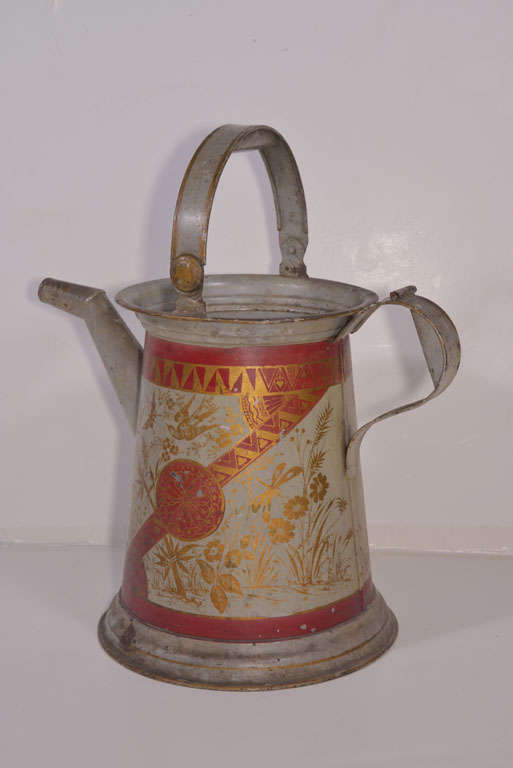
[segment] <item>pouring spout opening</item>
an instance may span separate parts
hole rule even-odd
[[[101,289],[85,286],[72,283],[47,277],[40,284],[38,290],[38,298],[43,302],[74,315],[85,319],[89,309],[89,303],[105,292]]]

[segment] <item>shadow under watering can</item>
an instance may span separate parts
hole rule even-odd
[[[303,259],[308,240],[306,205],[298,169],[291,150],[279,133],[270,127],[225,125],[208,135],[191,159],[179,192],[173,224],[170,277],[125,288],[116,297],[119,304],[136,313],[146,331],[144,352],[102,290],[46,279],[39,288],[40,299],[85,320],[137,439],[130,528],[122,588],[99,623],[99,636],[104,649],[125,666],[153,678],[192,686],[238,690],[263,689],[303,685],[347,674],[377,658],[393,643],[397,633],[397,620],[372,583],[359,458],[360,441],[374,423],[422,404],[441,393],[456,375],[460,354],[458,335],[449,317],[434,303],[417,295],[413,286],[394,291],[382,301],[371,291],[347,284],[308,277]],[[273,190],[282,258],[279,275],[204,275],[209,218],[217,183],[231,152],[257,149],[262,155]],[[357,429],[349,338],[381,305],[403,306],[411,312],[434,386],[430,396],[387,412]]]

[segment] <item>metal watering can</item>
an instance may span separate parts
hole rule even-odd
[[[208,136],[193,155],[181,186],[174,215],[170,279],[155,280],[123,289],[115,299],[137,314],[146,331],[144,352],[102,290],[45,278],[39,287],[39,299],[84,319],[137,437],[136,462],[129,536],[122,587],[99,623],[99,638],[106,651],[125,666],[156,679],[200,687],[241,690],[298,686],[337,677],[364,666],[384,652],[395,640],[398,623],[371,579],[359,455],[361,440],[373,423],[421,405],[441,393],[455,377],[460,357],[459,339],[453,323],[439,306],[417,295],[413,286],[397,290],[381,302],[372,291],[346,284],[308,277],[303,259],[308,239],[306,207],[300,175],[291,150],[277,130],[264,126],[223,125]],[[217,183],[231,152],[258,148],[267,169],[274,196],[282,258],[279,275],[204,275],[209,218]],[[429,396],[386,413],[357,429],[349,338],[381,305],[400,305],[411,312],[435,388]]]

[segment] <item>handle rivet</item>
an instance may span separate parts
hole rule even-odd
[[[171,278],[176,288],[180,291],[188,293],[196,290],[201,287],[203,276],[203,267],[197,258],[190,254],[182,254],[173,261],[171,273]]]

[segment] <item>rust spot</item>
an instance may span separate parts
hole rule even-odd
[[[121,636],[120,641],[122,645],[127,650],[133,642],[135,638],[135,631],[132,622],[131,622]]]

